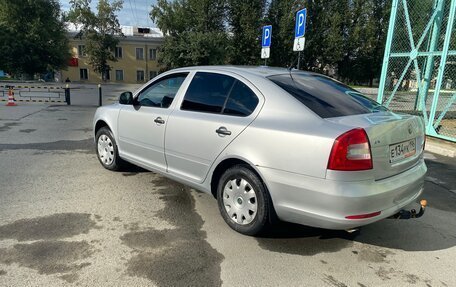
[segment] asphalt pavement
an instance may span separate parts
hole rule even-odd
[[[279,224],[266,236],[258,238],[240,235],[229,228],[219,214],[216,202],[211,195],[204,194],[155,174],[133,166],[121,172],[113,172],[103,169],[95,155],[91,123],[95,108],[84,106],[22,104],[17,107],[0,106],[0,286],[311,286],[456,286],[455,268],[456,264],[456,159],[425,152],[429,170],[422,198],[428,199],[429,206],[423,218],[410,220],[384,220],[362,228],[359,234],[324,230],[283,223]]]

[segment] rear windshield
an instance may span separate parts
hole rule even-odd
[[[326,118],[370,113],[382,111],[387,111],[387,109],[376,102],[368,98],[357,91],[343,84],[323,75],[302,73],[292,73],[292,75],[288,74],[276,75],[267,78],[275,83],[294,97],[322,118]]]

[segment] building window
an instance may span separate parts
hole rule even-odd
[[[144,82],[144,71],[142,70],[137,70],[137,81],[140,82]]]
[[[136,59],[139,60],[143,60],[144,58],[144,49],[142,48],[136,48]]]
[[[115,50],[115,57],[118,58],[122,58],[123,56],[123,52],[122,47],[116,47]]]
[[[78,56],[81,57],[86,57],[87,55],[85,49],[85,45],[78,45]]]
[[[149,79],[152,79],[157,76],[158,72],[157,74],[157,71],[150,71],[149,74]]]
[[[109,80],[108,81],[112,78],[110,76],[111,72],[112,71],[106,71],[105,74],[105,80]]]
[[[88,70],[84,68],[85,69],[80,69],[80,80],[88,80]]]
[[[157,49],[149,49],[149,59],[152,60],[156,60],[156,57]]]
[[[116,75],[116,81],[123,81],[124,79],[123,70],[117,70],[115,71]]]

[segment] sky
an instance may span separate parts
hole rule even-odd
[[[151,9],[151,5],[155,4],[157,0],[124,0],[123,6],[122,10],[118,12],[118,18],[121,25],[130,26],[151,27],[155,27],[149,16],[149,13]],[[70,8],[69,0],[60,0],[62,11],[68,11]],[[96,11],[97,0],[92,0],[91,6],[93,11]]]

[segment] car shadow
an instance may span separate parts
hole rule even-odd
[[[422,198],[428,199],[429,207],[422,218],[405,220],[385,219],[369,225],[361,227],[359,231],[353,233],[315,228],[282,222],[278,222],[265,234],[257,239],[259,246],[264,249],[275,252],[303,255],[313,255],[319,253],[335,252],[352,246],[354,241],[379,247],[407,251],[427,251],[444,250],[456,246],[456,232],[452,230],[456,209],[456,195],[431,183],[426,182]],[[417,208],[419,204],[415,203],[407,208]]]
[[[147,172],[154,173],[141,167],[135,165],[128,162],[124,162],[119,172],[123,174],[122,175],[127,177],[130,176],[134,176],[141,173],[145,173]]]
[[[456,193],[451,190],[456,190],[456,182],[454,178],[456,167],[452,159],[436,155],[432,155],[425,160],[429,169],[425,181],[424,192],[416,202],[406,207],[406,209],[419,208],[419,199],[428,199],[428,208],[422,218],[406,220],[385,219],[375,223],[362,227],[359,232],[350,234],[345,231],[333,231],[303,226],[289,223],[279,222],[264,235],[257,238],[259,246],[264,249],[275,252],[305,255],[310,255],[327,252],[334,252],[352,246],[354,242],[372,245],[381,248],[386,248],[407,251],[429,251],[444,250],[456,246],[456,231],[454,230],[456,214]]]

